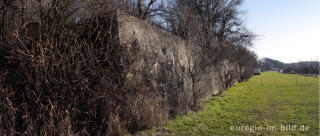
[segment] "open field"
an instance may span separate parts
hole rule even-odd
[[[239,83],[221,94],[201,103],[202,110],[190,113],[184,116],[179,116],[169,122],[162,128],[154,128],[154,129],[138,133],[138,135],[179,135],[183,136],[196,135],[266,135],[294,135],[319,136],[319,78],[309,77],[300,75],[282,74],[274,72],[265,72],[260,76],[255,76],[248,81]]]

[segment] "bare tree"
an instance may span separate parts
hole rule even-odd
[[[149,1],[143,0],[121,0],[119,4],[123,6],[122,9],[125,10],[132,15],[133,15],[143,20],[149,19],[152,14],[152,13],[157,11],[160,10],[156,4],[155,4],[157,0],[147,0]]]
[[[164,24],[158,25],[178,35],[190,43],[187,48],[191,49],[192,53],[189,54],[189,75],[192,81],[192,88],[194,96],[194,102],[196,103],[197,93],[199,93],[195,87],[209,71],[206,70],[215,65],[223,65],[225,62],[238,64],[241,72],[246,67],[254,67],[249,62],[245,62],[243,59],[254,58],[248,50],[248,48],[252,47],[256,35],[248,30],[239,17],[240,13],[239,8],[243,1],[241,0],[177,0],[168,2],[167,8],[163,9],[159,15],[159,17],[166,21]],[[224,83],[226,88],[231,85],[234,79],[233,75],[237,73],[237,71],[227,71],[224,73],[220,73],[220,78]],[[217,68],[221,71],[218,66]]]
[[[255,55],[248,50],[252,45],[255,35],[249,31],[239,18],[239,6],[243,0],[174,0],[163,3],[156,0],[96,0],[92,1],[66,0],[0,0],[0,28],[1,32],[0,45],[0,107],[5,110],[0,111],[0,133],[7,135],[71,135],[75,133],[81,135],[121,135],[121,129],[129,129],[132,133],[153,123],[146,121],[139,124],[140,119],[147,119],[141,113],[147,114],[144,107],[127,107],[132,105],[127,99],[129,92],[134,93],[140,91],[145,91],[153,87],[150,80],[159,80],[162,84],[159,93],[165,98],[168,92],[172,97],[165,104],[170,103],[170,114],[175,115],[179,95],[184,92],[184,77],[191,79],[192,106],[195,107],[202,92],[199,83],[204,79],[214,66],[226,63],[234,63],[238,65],[240,70],[246,73],[253,67],[255,60]],[[187,67],[181,66],[179,70],[174,68],[176,62],[170,63],[161,62],[159,75],[129,84],[124,81],[129,72],[135,72],[143,78],[143,73],[148,77],[156,61],[153,55],[141,52],[141,56],[128,53],[124,45],[119,43],[117,25],[115,14],[116,9],[121,9],[141,19],[156,23],[161,27],[181,37],[186,40]],[[236,68],[225,72],[218,72],[225,88],[229,87],[235,79],[234,73],[238,72]],[[148,64],[137,71],[131,69],[134,59],[145,60],[149,59]],[[243,74],[243,78],[250,77]]]

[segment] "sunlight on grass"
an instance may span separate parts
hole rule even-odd
[[[216,96],[201,103],[203,110],[190,113],[184,116],[177,116],[175,119],[168,122],[163,129],[156,128],[152,130],[141,132],[138,134],[147,135],[152,135],[156,134],[163,135],[179,135],[184,136],[195,135],[253,135],[304,135],[308,136],[313,135],[319,135],[319,78],[309,77],[299,75],[281,74],[274,72],[265,72],[260,76],[255,76],[248,81],[239,83],[222,93],[221,96]],[[237,131],[236,128],[241,126],[245,126],[252,127],[252,131],[243,129]],[[274,130],[270,130],[270,126],[273,126]],[[290,124],[292,130],[288,130]],[[160,131],[166,129],[165,133]],[[284,130],[285,126],[287,126],[287,130]],[[304,131],[299,129],[303,127]],[[309,126],[309,130],[305,129]],[[232,131],[232,126],[235,129]]]

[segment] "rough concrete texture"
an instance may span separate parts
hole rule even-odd
[[[189,68],[190,63],[188,63],[188,53],[191,51],[186,48],[186,42],[179,37],[139,19],[128,15],[118,10],[117,15],[120,44],[126,44],[129,50],[137,57],[132,66],[134,70],[129,74],[127,76],[127,84],[136,85],[141,85],[138,83],[148,83],[147,90],[136,90],[131,92],[128,96],[129,104],[133,106],[132,108],[139,109],[136,114],[143,114],[146,123],[143,125],[151,126],[164,123],[171,117],[178,114],[182,114],[188,111],[193,103],[193,95],[191,87],[191,80],[187,73]],[[226,89],[225,82],[230,79],[236,81],[240,78],[237,75],[237,66],[225,63],[218,66],[212,67],[209,71],[197,85],[197,96],[200,101],[209,97],[215,94],[219,94],[222,90]]]

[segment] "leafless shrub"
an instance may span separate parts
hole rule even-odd
[[[123,135],[127,131],[131,133],[159,124],[163,124],[165,120],[176,115],[182,108],[187,110],[190,105],[195,106],[201,93],[198,84],[214,65],[229,62],[235,63],[243,67],[241,71],[246,71],[249,65],[243,61],[237,61],[235,55],[227,56],[234,53],[238,55],[248,54],[248,59],[254,55],[240,49],[246,50],[251,44],[254,35],[245,29],[237,17],[238,13],[237,7],[241,4],[241,0],[221,1],[223,0],[211,1],[202,0],[196,1],[188,0],[184,1],[180,0],[173,1],[173,7],[167,9],[161,4],[157,5],[155,0],[144,2],[140,0],[128,1],[100,0],[96,1],[58,0],[45,0],[37,1],[29,0],[15,1],[1,0],[0,5],[1,20],[0,25],[1,32],[0,47],[0,135]],[[166,21],[167,29],[163,23],[158,25],[182,37],[190,44],[186,44],[189,67],[180,66],[180,71],[172,68],[173,63],[157,62],[153,53],[144,52],[137,48],[137,40],[130,41],[131,48],[119,42],[116,17],[115,11],[118,7],[140,18],[151,21],[153,16],[159,15]],[[232,69],[221,73],[221,79],[227,88],[234,82],[236,70]],[[187,74],[192,80],[193,103],[189,103],[184,85],[185,76],[181,73]],[[147,62],[138,69],[134,67],[143,61]],[[183,108],[177,103],[187,102]],[[134,77],[138,80],[126,80]],[[154,68],[155,64],[160,67]],[[232,52],[233,48],[238,50]],[[153,72],[155,68],[157,72]],[[246,78],[250,76],[242,76]]]
[[[160,24],[163,28],[180,36],[189,42],[191,47],[186,47],[191,49],[193,53],[189,53],[189,68],[188,73],[192,81],[194,96],[194,103],[197,103],[197,93],[200,95],[199,88],[195,88],[203,79],[206,74],[210,73],[210,69],[214,67],[219,70],[220,79],[223,83],[225,89],[231,86],[238,77],[239,73],[241,73],[241,79],[248,78],[253,74],[249,71],[254,67],[255,55],[248,50],[252,47],[256,35],[248,30],[239,17],[240,13],[239,6],[242,4],[243,0],[173,0],[175,1],[170,1],[166,9],[162,10],[158,17],[166,21],[164,26]],[[216,65],[222,66],[237,65],[234,69],[229,69],[225,67],[221,69]]]
[[[76,21],[72,21],[73,16],[68,14],[73,1],[62,2],[60,1],[52,1],[52,4],[47,8],[41,10],[41,16],[39,22],[29,23],[17,32],[12,33],[12,39],[1,39],[0,52],[1,50],[0,59],[1,82],[1,104],[2,110],[0,114],[2,124],[0,129],[1,135],[70,135],[74,134],[85,135],[117,135],[124,131],[125,123],[120,117],[123,117],[125,113],[124,106],[126,103],[124,97],[125,92],[123,84],[126,71],[125,70],[129,64],[124,61],[125,51],[124,46],[120,44],[117,35],[117,26],[114,12]]]

